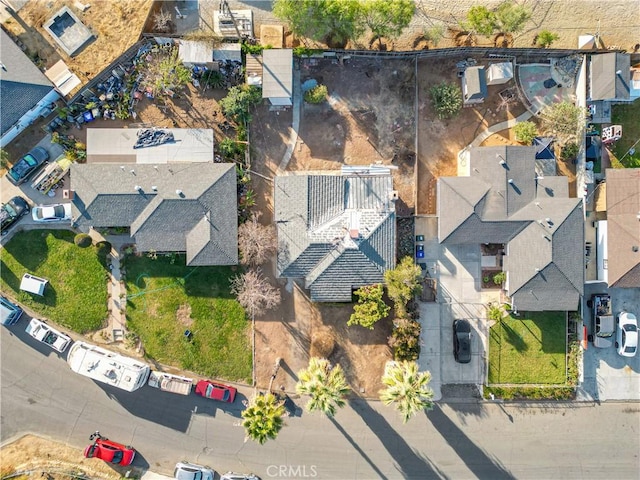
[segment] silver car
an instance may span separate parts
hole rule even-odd
[[[174,472],[174,478],[177,480],[213,480],[215,475],[215,471],[207,467],[183,461],[176,464]]]

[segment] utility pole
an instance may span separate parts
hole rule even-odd
[[[233,25],[236,31],[239,40],[242,40],[243,38],[237,25],[237,23],[229,6],[227,0],[221,0],[220,9],[221,13],[229,15],[233,23]]]

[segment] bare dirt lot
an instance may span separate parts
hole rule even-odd
[[[83,476],[94,479],[107,480],[116,480],[123,477],[129,468],[113,466],[99,460],[84,458],[81,450],[70,447],[64,444],[33,435],[27,435],[3,447],[0,452],[1,463],[0,474],[3,478],[9,478],[17,472],[32,472],[16,478],[46,478],[50,480],[66,480]],[[138,475],[143,472],[137,472]]]
[[[153,0],[120,0],[116,2],[107,1],[87,2],[91,7],[84,12],[80,12],[72,0],[29,0],[25,6],[3,23],[3,27],[25,47],[25,52],[42,68],[49,68],[61,58],[79,78],[84,83],[106,67],[138,40],[152,4]],[[95,34],[95,40],[74,57],[70,57],[60,49],[50,35],[42,27],[62,6],[66,6]]]

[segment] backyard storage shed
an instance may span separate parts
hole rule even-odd
[[[464,104],[474,104],[483,102],[487,95],[487,91],[486,72],[484,67],[480,66],[475,66],[466,68],[462,81],[462,85]]]
[[[185,40],[179,40],[179,58],[187,67],[191,67],[195,65],[199,65],[212,66],[213,62],[213,49],[205,42]]]
[[[262,76],[263,92],[263,98],[267,98],[273,106],[292,106],[293,66],[293,54],[292,49],[267,49],[263,51],[263,72]]]
[[[489,65],[487,72],[487,85],[495,85],[507,83],[509,81],[513,78],[513,64],[510,62],[502,62],[500,63],[496,63]]]

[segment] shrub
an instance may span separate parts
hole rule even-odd
[[[99,258],[100,262],[103,266],[107,267],[107,258],[111,251],[112,245],[107,241],[101,241],[96,244],[98,258]]]
[[[496,285],[500,285],[504,283],[506,280],[506,273],[504,272],[500,272],[496,274],[495,274],[493,278],[493,280]]]
[[[561,148],[561,152],[560,156],[562,161],[570,161],[576,158],[579,151],[579,147],[576,143],[572,142],[565,145]]]
[[[439,118],[444,119],[451,118],[458,115],[462,107],[462,93],[460,89],[457,85],[443,82],[441,84],[431,87],[429,91],[433,106]]]
[[[401,318],[394,320],[394,328],[392,334],[388,339],[388,344],[393,351],[395,361],[401,361],[405,360],[410,361],[416,361],[420,353],[420,339],[421,327],[420,323],[414,320]]]
[[[559,39],[559,35],[548,30],[543,30],[539,32],[536,38],[536,44],[542,48],[546,48],[550,47],[553,42]]]
[[[92,239],[89,234],[79,233],[74,238],[74,244],[81,248],[86,248],[92,245]]]
[[[528,121],[524,121],[519,123],[514,126],[514,131],[516,138],[517,142],[523,143],[527,145],[531,145],[534,139],[537,135],[537,126],[532,122]]]
[[[315,104],[319,104],[325,101],[328,94],[327,86],[319,84],[307,91],[304,95],[304,100],[308,103]]]

